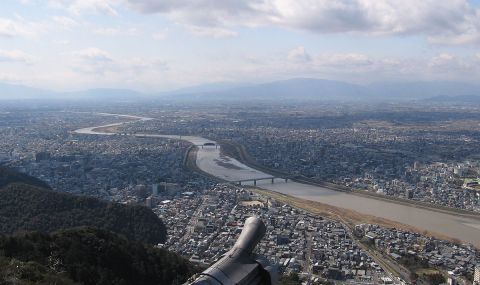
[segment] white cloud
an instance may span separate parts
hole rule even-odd
[[[15,19],[0,18],[0,37],[15,37],[20,36],[31,37],[35,37],[46,32],[48,29],[48,25],[43,22],[32,22],[28,21],[17,15]]]
[[[237,32],[227,29],[216,27],[207,27],[191,26],[187,26],[188,30],[194,35],[202,37],[223,38],[233,37],[237,36]]]
[[[94,62],[111,62],[114,60],[110,57],[112,56],[107,52],[98,48],[92,47],[88,48],[74,52],[73,54],[84,60]]]
[[[120,34],[120,31],[118,29],[112,28],[98,28],[93,31],[94,34],[105,36],[115,36]]]
[[[453,62],[456,62],[457,58],[453,55],[448,53],[443,53],[436,56],[430,60],[429,66],[434,67],[443,66],[448,65]]]
[[[0,36],[7,37],[12,37],[16,36],[19,32],[17,25],[12,21],[8,19],[1,19],[0,17]]]
[[[86,13],[92,13],[103,14],[113,16],[117,16],[118,14],[117,9],[116,11],[115,6],[120,1],[112,0],[49,0],[49,6],[54,8],[67,10],[71,13],[76,15],[80,15]]]
[[[308,54],[303,46],[299,46],[289,51],[287,58],[288,56],[288,60],[298,62],[308,62],[312,60],[311,56]]]
[[[431,73],[438,74],[442,74],[447,76],[451,79],[456,80],[460,79],[469,78],[472,76],[479,76],[480,68],[480,62],[475,55],[461,57],[457,56],[447,53],[441,53],[430,60],[428,64],[430,74]]]
[[[71,65],[71,70],[80,76],[77,77],[90,76],[98,79],[102,78],[103,79],[107,74],[116,69],[116,64],[112,61],[105,61],[83,60],[75,60]]]
[[[94,30],[93,29],[93,33],[97,35],[106,36],[133,36],[138,34],[140,32],[135,28],[122,29],[114,28],[98,28]]]
[[[428,41],[433,44],[450,45],[468,45],[473,44],[477,45],[480,44],[480,33],[476,32],[455,35],[455,34],[444,35],[436,36],[430,36],[428,37]]]
[[[165,71],[169,69],[167,62],[163,60],[156,58],[151,58],[133,57],[135,58],[130,58],[120,62],[121,68],[128,74],[132,76],[138,75],[143,73],[147,73],[153,71]]]
[[[480,10],[471,5],[467,0],[452,0],[448,1],[428,0],[387,0],[383,1],[373,0],[249,0],[242,1],[232,0],[200,0],[196,1],[180,0],[126,0],[133,9],[146,14],[159,13],[165,15],[177,23],[190,27],[195,27],[199,29],[215,29],[229,31],[236,27],[268,26],[273,25],[293,29],[306,30],[316,33],[350,33],[373,36],[390,35],[425,35],[432,43],[453,44],[463,44],[478,43],[480,36]]]
[[[71,18],[64,16],[54,16],[52,19],[53,21],[57,26],[58,27],[65,29],[70,29],[79,25],[78,22]]]
[[[178,0],[180,1],[172,0],[160,1],[148,0],[144,1],[126,0],[132,8],[142,13],[148,14],[159,13],[164,14],[176,23],[184,26],[193,34],[197,36],[207,36],[216,38],[220,38],[236,36],[237,32],[232,29],[236,26],[249,26],[249,22],[256,24],[258,14],[253,7],[250,7],[250,1],[225,0],[221,1],[203,0],[196,1]]]
[[[78,22],[71,18],[64,16],[54,16],[45,20],[39,21],[34,21],[28,20],[21,16],[16,14],[11,18],[0,18],[0,37],[8,37],[12,38],[17,37],[33,38],[37,38],[49,33],[53,31],[68,30],[75,27],[80,25]]]
[[[347,67],[358,66],[368,66],[374,64],[373,60],[368,57],[367,55],[358,53],[337,53],[335,54],[321,55],[316,57],[315,60],[316,64],[332,66],[343,66]]]
[[[72,67],[75,72],[87,74],[103,75],[107,72],[115,67],[115,63],[111,55],[107,52],[98,48],[92,47],[70,53],[73,55],[73,65]]]
[[[10,51],[0,50],[0,62],[20,62],[24,63],[29,64],[33,63],[34,59],[34,57],[22,51],[16,50]]]
[[[130,57],[115,57],[106,51],[95,47],[89,48],[77,51],[70,54],[73,58],[71,65],[73,71],[81,75],[92,76],[92,78],[102,77],[102,79],[109,78],[116,78],[118,83],[124,82],[126,80],[132,80],[136,78],[140,78],[146,74],[157,74],[168,70],[168,65],[166,61],[156,58]]]
[[[155,40],[164,40],[168,37],[169,31],[168,29],[162,29],[152,34],[152,38]]]
[[[65,46],[66,45],[70,44],[70,41],[69,40],[61,39],[57,39],[59,40],[54,40],[53,43],[56,44]]]

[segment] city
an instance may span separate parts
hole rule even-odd
[[[441,280],[467,284],[473,277],[480,253],[474,246],[455,241],[447,241],[428,235],[368,223],[350,224],[298,208],[259,192],[255,188],[221,184],[214,178],[189,168],[186,164],[189,143],[178,139],[139,137],[127,135],[149,133],[191,135],[199,134],[216,139],[226,139],[229,134],[238,142],[258,146],[247,150],[254,156],[265,155],[282,162],[282,156],[260,150],[271,149],[292,157],[310,151],[306,145],[315,146],[322,152],[322,143],[312,140],[316,134],[310,126],[308,138],[303,136],[305,128],[298,126],[296,131],[284,131],[277,127],[277,133],[264,141],[261,137],[272,131],[267,128],[259,128],[255,135],[242,133],[242,124],[252,124],[237,117],[247,111],[241,108],[234,113],[229,110],[229,122],[237,127],[219,127],[225,119],[223,111],[209,109],[208,114],[201,108],[185,107],[183,112],[169,112],[163,109],[161,119],[133,122],[119,116],[91,115],[76,111],[2,112],[2,134],[5,139],[1,147],[3,163],[48,182],[54,190],[97,197],[105,200],[128,204],[142,204],[152,209],[166,224],[169,238],[166,243],[158,246],[178,253],[188,258],[192,263],[208,266],[224,254],[233,244],[245,218],[256,215],[267,223],[268,234],[257,248],[256,252],[278,266],[282,276],[298,276],[299,280],[322,284],[326,282],[342,282],[348,284],[408,284],[416,279],[423,280],[440,276]],[[390,173],[370,171],[365,166],[360,177],[356,168],[345,168],[340,177],[327,181],[355,189],[363,189],[387,196],[441,205],[475,213],[478,200],[473,179],[458,183],[464,177],[476,177],[478,164],[465,158],[425,162],[428,156],[417,157],[411,166],[406,163],[397,171],[388,170],[383,157],[377,158],[380,164],[374,167]],[[124,135],[102,136],[76,134],[74,130],[88,126],[102,125],[128,121],[114,129]],[[310,161],[285,159],[281,170],[300,175],[310,176],[300,170],[309,168]],[[354,164],[357,157],[329,151],[332,160]],[[365,137],[364,132],[358,130],[345,138],[345,143]],[[256,159],[267,167],[280,168],[268,160]],[[326,132],[338,132],[336,128],[322,130],[323,140],[328,139]],[[158,116],[153,108],[139,115]],[[249,120],[262,122],[262,116],[256,117],[249,113]],[[322,174],[321,168],[312,167],[310,171]],[[281,116],[272,108],[270,116]],[[369,163],[376,165],[373,156]],[[378,143],[378,134],[372,142]],[[127,113],[128,108],[118,110]],[[392,163],[391,168],[401,166]],[[319,179],[319,175],[309,175]],[[300,146],[305,140],[308,144]],[[389,154],[395,161],[395,155]],[[400,138],[398,134],[391,135]]]
[[[0,5],[0,285],[411,285],[480,285],[480,0],[1,0]]]

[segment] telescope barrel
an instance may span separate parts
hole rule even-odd
[[[262,220],[256,217],[249,217],[245,222],[243,229],[233,248],[234,249],[239,249],[244,251],[249,254],[251,254],[256,246],[261,240],[264,236],[266,232],[266,227]]]
[[[266,233],[266,227],[262,220],[256,217],[250,217],[245,222],[244,227],[239,237],[231,250],[224,255],[223,257],[210,267],[200,274],[200,276],[189,285],[273,285],[276,278],[276,272],[273,272],[271,266],[264,267],[265,262],[262,263],[254,259],[253,254],[254,249]]]

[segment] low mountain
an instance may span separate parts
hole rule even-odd
[[[420,81],[416,82],[384,82],[372,84],[367,87],[369,95],[374,96],[389,100],[393,99],[396,100],[419,100],[428,98],[441,96],[460,97],[465,96],[480,95],[480,85],[462,82],[446,81]]]
[[[141,285],[160,284],[181,284],[199,270],[182,258],[175,254],[140,243],[128,240],[113,233],[103,230],[88,228],[83,228],[56,232],[51,234],[37,233],[31,233],[6,237],[0,235],[0,284],[56,284],[60,285],[73,284],[137,284]]]
[[[251,86],[251,84],[243,83],[217,82],[219,83],[213,83],[191,86],[182,88],[170,91],[159,93],[158,95],[166,97],[181,95],[203,95],[212,93],[216,93],[233,89],[247,86]]]
[[[423,82],[383,82],[366,85],[355,84],[339,81],[328,80],[309,78],[297,78],[260,84],[244,86],[222,90],[216,90],[192,92],[180,94],[176,94],[170,97],[179,100],[201,100],[214,101],[218,100],[229,101],[262,100],[266,101],[287,100],[310,100],[333,101],[402,101],[419,100],[435,96],[453,96],[451,97],[463,96],[480,95],[480,85],[460,82],[441,81]]]
[[[55,92],[30,87],[22,85],[15,84],[1,83],[0,81],[0,100],[23,100],[30,99],[49,98],[54,96]]]
[[[429,102],[446,103],[476,103],[480,103],[480,94],[478,95],[474,95],[454,96],[436,96],[424,99],[423,101]]]
[[[215,91],[207,93],[193,94],[188,94],[188,96],[180,96],[174,98],[176,99],[188,99],[217,100],[231,100],[235,101],[242,100],[309,100],[360,100],[366,95],[364,87],[357,85],[339,81],[305,78],[299,78],[254,85],[246,86],[220,91]]]
[[[134,100],[144,98],[145,96],[144,94],[139,92],[127,89],[100,88],[95,89],[91,89],[79,91],[63,93],[61,98],[65,99],[84,100],[86,99],[91,100]]]
[[[0,233],[7,234],[24,231],[52,232],[58,230],[83,226],[87,226],[105,229],[121,234],[129,239],[152,244],[163,243],[166,239],[166,228],[162,221],[148,208],[137,205],[126,205],[106,202],[94,198],[57,192],[44,188],[49,186],[39,180],[7,168],[1,167],[0,172]]]
[[[38,99],[106,101],[127,101],[150,100],[154,99],[188,101],[233,101],[258,100],[262,101],[291,100],[353,101],[370,101],[374,100],[387,101],[403,101],[420,100],[437,96],[469,96],[480,95],[480,84],[451,81],[381,82],[365,85],[356,84],[340,81],[309,78],[296,78],[292,79],[276,81],[260,84],[232,83],[217,83],[194,86],[166,92],[147,94],[127,89],[101,88],[71,92],[57,93],[25,86],[0,83],[0,99]]]
[[[58,92],[34,88],[22,85],[3,83],[0,82],[0,100],[46,100],[44,99],[53,100],[96,100],[100,101],[107,100],[133,100],[145,98],[149,98],[145,94],[135,91],[127,89],[103,88],[92,89],[68,92]]]

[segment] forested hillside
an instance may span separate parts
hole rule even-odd
[[[159,284],[181,284],[198,270],[187,261],[175,254],[137,242],[133,242],[108,231],[89,228],[84,228],[57,232],[52,234],[33,233],[11,236],[0,236],[0,284],[106,284],[136,284],[140,285]]]
[[[22,183],[34,186],[36,186],[49,189],[50,187],[44,182],[36,178],[18,172],[12,169],[2,166],[0,166],[0,188],[2,188],[10,184],[15,183]]]
[[[125,236],[129,239],[152,244],[164,242],[166,238],[166,230],[162,221],[150,210],[142,206],[129,206],[105,202],[98,199],[56,192],[24,184],[14,183],[0,189],[0,233],[9,234],[21,231],[31,231],[50,232],[58,230],[82,226],[87,226],[106,229]]]
[[[101,201],[97,199],[52,191],[47,184],[37,179],[0,166],[0,284],[147,284],[181,284],[198,270],[187,261],[175,254],[151,246],[166,240],[166,230],[162,221],[150,210],[142,206],[130,206]]]

